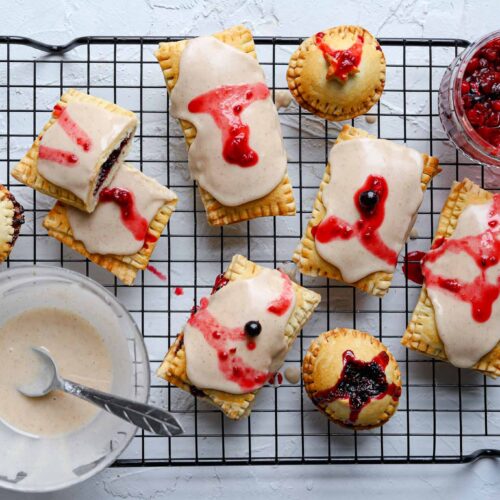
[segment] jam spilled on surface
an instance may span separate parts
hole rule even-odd
[[[294,297],[293,285],[289,277],[284,272],[280,271],[281,276],[285,282],[283,290],[279,298],[275,300],[268,306],[267,311],[278,316],[283,316],[288,310],[291,304]]]
[[[418,284],[423,284],[424,278],[422,271],[422,259],[425,257],[426,253],[421,251],[414,251],[407,254],[403,263],[402,268],[403,272],[408,279]]]
[[[370,252],[380,259],[394,266],[397,262],[397,253],[386,245],[381,238],[378,231],[384,220],[385,214],[385,204],[388,194],[388,186],[384,177],[369,175],[362,187],[354,194],[354,203],[361,217],[352,225],[345,221],[335,216],[330,216],[323,220],[319,225],[312,228],[312,234],[316,241],[324,244],[336,239],[348,240],[355,237],[359,239],[360,243]],[[361,205],[359,200],[360,194],[366,191],[374,191],[378,196],[378,201],[373,208],[368,210]]]
[[[401,387],[393,383],[388,384],[385,369],[389,362],[389,355],[383,350],[369,362],[358,360],[352,351],[346,350],[342,355],[343,368],[337,383],[331,388],[316,392],[313,399],[313,403],[326,405],[336,400],[343,399],[349,399],[350,415],[347,424],[355,424],[361,411],[373,399],[381,399],[387,395],[391,396],[394,400],[398,400],[401,394]]]
[[[82,150],[86,152],[90,151],[92,144],[90,136],[83,130],[79,126],[69,115],[67,108],[64,108],[57,104],[53,107],[53,116],[57,118],[57,122],[69,138],[79,146]]]
[[[68,167],[73,167],[77,165],[79,161],[78,156],[71,152],[56,148],[40,145],[38,155],[39,159],[42,159]]]
[[[350,75],[359,71],[359,66],[361,61],[364,39],[362,36],[358,35],[355,43],[350,48],[343,50],[334,50],[324,41],[325,33],[320,32],[315,35],[315,45],[321,50],[326,61],[329,65],[326,77],[329,80],[334,78],[338,79],[342,83],[346,81]]]
[[[496,283],[492,283],[487,277],[488,269],[498,264],[500,253],[500,194],[494,194],[492,207],[488,215],[488,228],[480,234],[456,239],[448,239],[440,238],[436,240],[422,262],[422,270],[427,288],[436,287],[454,295],[457,299],[470,304],[472,317],[475,321],[480,323],[485,322],[490,318],[494,302],[498,299],[500,291],[500,277],[498,277]],[[472,258],[480,273],[473,281],[467,283],[457,279],[450,279],[434,274],[427,264],[435,262],[447,252],[457,253],[465,252]]]
[[[183,288],[179,287],[176,287],[174,291],[175,295],[180,296],[181,296],[185,293],[184,292]]]
[[[466,67],[460,91],[466,116],[471,125],[483,139],[498,149],[496,154],[500,154],[500,37],[489,42],[475,53]]]
[[[147,235],[149,224],[147,220],[138,213],[135,204],[135,196],[130,190],[115,187],[113,188],[106,188],[102,190],[99,196],[99,202],[115,202],[120,208],[122,222],[125,226],[133,235],[136,240],[141,241],[145,241]]]
[[[257,152],[252,149],[249,144],[250,129],[248,125],[243,123],[241,119],[241,113],[254,102],[268,98],[270,94],[268,87],[262,82],[253,84],[231,85],[218,87],[191,100],[188,105],[188,110],[193,113],[209,113],[222,133],[223,147],[223,156],[226,162],[243,167],[256,166],[259,158]]]
[[[167,279],[166,275],[165,275],[152,265],[148,265],[147,268],[148,272],[149,271],[157,277],[162,281],[166,281]]]

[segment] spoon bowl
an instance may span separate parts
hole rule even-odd
[[[17,390],[26,397],[36,398],[45,396],[54,390],[58,389],[61,385],[59,380],[59,376],[56,365],[49,352],[45,347],[33,347],[32,349],[39,359],[40,363],[40,368],[36,378],[31,382],[18,386]]]

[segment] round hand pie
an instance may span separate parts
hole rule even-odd
[[[313,403],[335,423],[358,430],[368,429],[382,425],[395,413],[401,393],[401,378],[398,365],[394,357],[382,343],[367,333],[345,328],[338,328],[322,334],[311,343],[303,363],[303,377],[306,390]]]
[[[302,107],[323,118],[333,121],[346,120],[365,113],[380,99],[385,83],[385,57],[376,39],[366,29],[356,26],[339,26],[316,34],[304,41],[290,59],[287,75],[288,85],[293,96]]]

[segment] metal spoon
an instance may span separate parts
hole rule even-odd
[[[28,384],[21,385],[16,389],[22,394],[31,398],[42,397],[55,390],[60,390],[94,404],[110,413],[147,431],[163,436],[176,436],[184,433],[183,429],[177,419],[167,412],[159,408],[101,392],[62,378],[59,374],[55,363],[48,350],[42,347],[33,347],[32,349],[40,359],[42,367],[36,380]]]

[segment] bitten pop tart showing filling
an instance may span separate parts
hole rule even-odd
[[[24,222],[23,208],[16,200],[10,191],[0,183],[0,263],[4,262],[10,254],[16,242],[19,235],[21,226]]]
[[[303,325],[307,322],[320,301],[318,294],[296,284],[283,272],[259,266],[240,255],[235,255],[225,274],[219,277],[210,296],[201,299],[199,308],[193,312],[186,325],[170,349],[158,371],[159,376],[196,396],[206,398],[221,409],[229,418],[238,419],[249,414],[257,392],[279,369]]]
[[[210,225],[224,225],[263,216],[295,215],[295,204],[291,186],[287,173],[287,160],[278,115],[262,69],[256,59],[254,44],[250,31],[242,26],[237,26],[216,35],[181,41],[161,44],[156,54],[162,68],[171,98],[171,114],[180,120],[189,149],[188,162],[191,176],[198,182]]]
[[[390,287],[398,256],[414,223],[428,183],[440,170],[437,159],[405,146],[390,141],[378,139],[358,129],[345,125],[330,153],[328,162],[305,234],[294,254],[293,259],[302,273],[314,276],[323,276],[345,282],[376,296],[383,296]]]
[[[132,284],[139,270],[145,269],[157,242],[168,222],[177,202],[177,196],[170,190],[136,169],[126,164],[120,164],[116,175],[110,185],[102,190],[99,195],[99,204],[91,215],[58,202],[45,218],[43,224],[50,235],[117,276],[122,282],[128,285]]]
[[[469,180],[454,184],[441,213],[437,231],[431,248],[420,262],[423,285],[420,297],[402,341],[404,346],[436,358],[447,361],[460,368],[470,368],[492,377],[500,376],[500,195],[488,192]]]
[[[100,191],[110,184],[122,159],[125,158],[132,144],[132,139],[138,123],[135,114],[105,100],[71,89],[63,95],[54,107],[51,117],[27,153],[12,173],[17,180],[37,190],[79,209],[90,213],[96,208]]]

